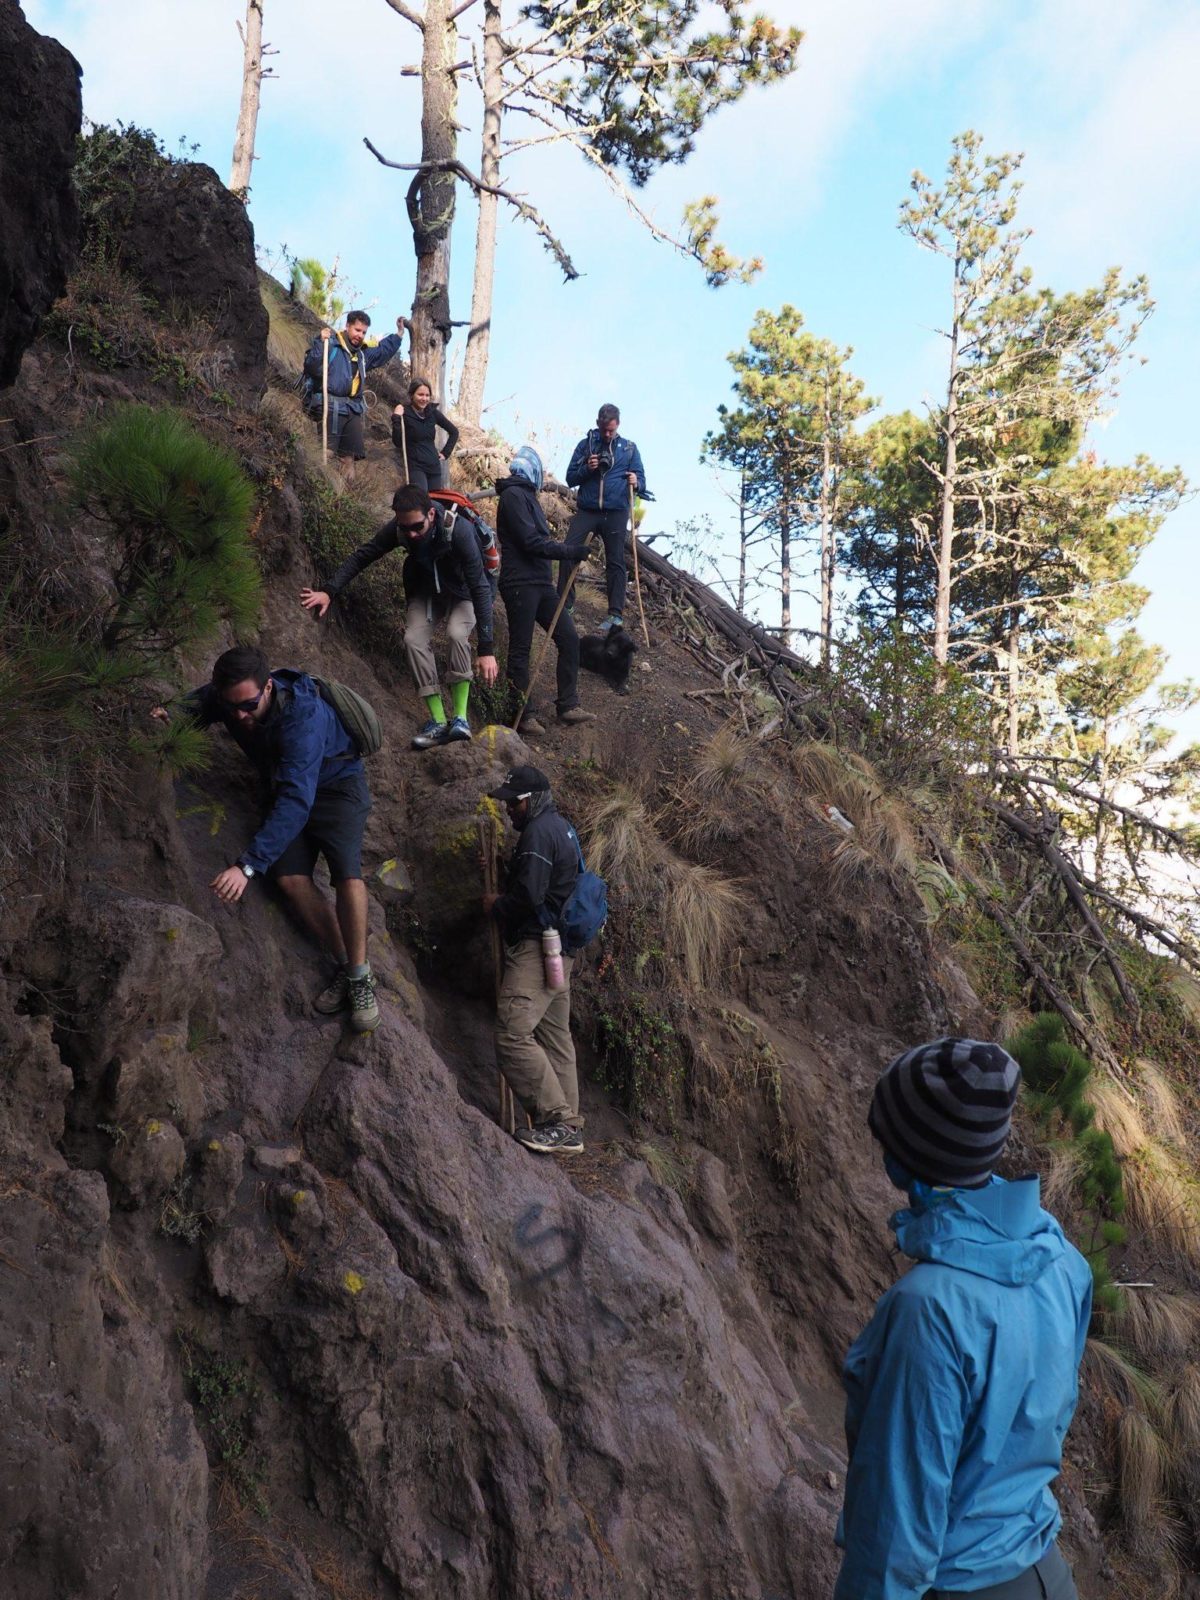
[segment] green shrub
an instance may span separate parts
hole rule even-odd
[[[316,473],[306,476],[298,486],[302,515],[302,533],[316,569],[318,588],[350,554],[374,534],[377,524],[368,507],[353,495],[337,492],[325,478]],[[399,550],[367,569],[338,601],[353,616],[356,634],[362,643],[395,655],[399,651],[405,612],[405,599],[402,581],[404,554]]]
[[[176,411],[131,404],[120,408],[79,441],[74,453],[71,476],[74,499],[107,527],[116,562],[113,572],[115,599],[103,626],[102,641],[107,651],[159,656],[206,642],[224,620],[240,631],[256,623],[262,586],[247,535],[254,491],[233,454],[207,440]]]
[[[154,132],[128,124],[92,124],[79,136],[73,180],[83,225],[83,256],[110,257],[119,252],[119,242],[131,220],[137,191],[148,177],[169,167],[173,161]]]

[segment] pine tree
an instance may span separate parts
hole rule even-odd
[[[579,0],[571,5],[532,3],[508,16],[504,0],[483,0],[475,71],[483,101],[481,157],[477,174],[458,158],[456,113],[459,74],[472,64],[459,57],[457,20],[476,0],[451,6],[450,0],[387,0],[394,10],[422,33],[422,64],[404,70],[423,79],[422,148],[419,163],[385,163],[414,173],[407,196],[418,266],[413,318],[413,362],[440,389],[452,326],[448,292],[450,243],[458,182],[466,183],[479,201],[472,308],[458,407],[468,421],[479,422],[488,360],[498,205],[502,200],[534,227],[568,279],[579,276],[567,250],[535,207],[502,184],[502,164],[518,153],[566,143],[600,174],[650,231],[699,261],[712,285],[753,275],[762,263],[737,261],[715,238],[715,198],[707,195],[686,209],[682,235],[669,235],[637,204],[633,193],[661,166],[685,162],[706,119],[756,84],[770,82],[794,70],[801,37],[798,28],[781,29],[761,15],[746,19],[734,0],[717,0],[725,29],[704,29],[697,0]],[[503,124],[510,113],[521,116],[523,137],[505,141]]]
[[[801,312],[787,304],[776,314],[760,309],[751,328],[748,348],[731,356],[738,409],[719,408],[720,427],[705,439],[705,456],[738,469],[743,475],[743,503],[773,532],[778,544],[782,640],[789,645],[792,631],[792,543],[808,529],[818,541],[822,664],[829,662],[839,541],[848,518],[845,488],[856,450],[854,425],[872,404],[846,365],[852,353],[804,331]]]

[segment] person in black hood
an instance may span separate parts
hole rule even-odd
[[[322,591],[301,589],[300,604],[322,618],[334,597],[366,567],[399,547],[406,553],[402,576],[406,599],[405,650],[419,696],[425,699],[430,719],[411,741],[415,750],[472,738],[466,712],[472,672],[470,633],[478,628],[478,670],[485,684],[493,684],[499,674],[493,644],[493,593],[474,527],[464,518],[458,518],[449,534],[427,493],[413,484],[399,488],[393,498],[394,515],[375,535],[342,563]],[[445,618],[450,645],[450,673],[453,717],[447,722],[432,645],[434,623]]]
[[[504,893],[484,896],[484,911],[499,923],[505,949],[505,966],[497,1000],[496,1052],[501,1070],[534,1126],[517,1129],[515,1137],[534,1153],[576,1153],[583,1150],[576,1058],[570,1031],[570,955],[562,955],[564,986],[553,991],[546,986],[542,946],[542,930],[555,927],[575,888],[582,856],[575,830],[556,810],[546,776],[531,765],[514,768],[490,797],[503,802],[518,837],[507,871]]]
[[[520,448],[509,466],[509,476],[497,481],[498,501],[497,529],[502,555],[499,590],[508,621],[509,645],[505,674],[516,704],[523,706],[518,732],[528,737],[546,733],[528,696],[530,680],[530,659],[535,623],[545,631],[550,628],[558,603],[551,562],[579,560],[553,537],[537,498],[543,481],[543,466],[537,451],[528,444]],[[559,721],[570,726],[595,720],[593,714],[580,708],[578,691],[579,639],[571,613],[564,607],[552,634],[557,652],[556,710]]]

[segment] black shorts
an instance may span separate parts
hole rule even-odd
[[[362,837],[372,804],[365,775],[359,772],[337,782],[324,785],[317,790],[307,824],[270,868],[270,876],[312,876],[319,855],[324,854],[333,884],[362,877]]]
[[[358,461],[366,458],[365,444],[364,413],[344,410],[335,400],[331,400],[328,418],[328,438],[330,451],[341,457],[352,457]],[[320,402],[318,399],[315,406],[315,416],[318,439],[322,437],[322,416]]]

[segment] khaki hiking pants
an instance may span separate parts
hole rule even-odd
[[[410,603],[406,617],[404,639],[407,661],[415,683],[418,696],[422,698],[438,694],[440,689],[439,676],[431,641],[437,623],[430,614],[431,604],[423,597],[417,597]],[[446,626],[449,645],[449,670],[446,681],[450,684],[472,680],[473,671],[470,635],[475,626],[475,615],[472,603],[466,600],[456,603],[446,616]]]
[[[570,1031],[570,956],[562,957],[566,986],[557,992],[546,989],[540,938],[529,938],[505,949],[505,968],[499,992],[495,1039],[498,1062],[518,1101],[536,1125],[560,1121],[581,1128],[575,1051]]]

